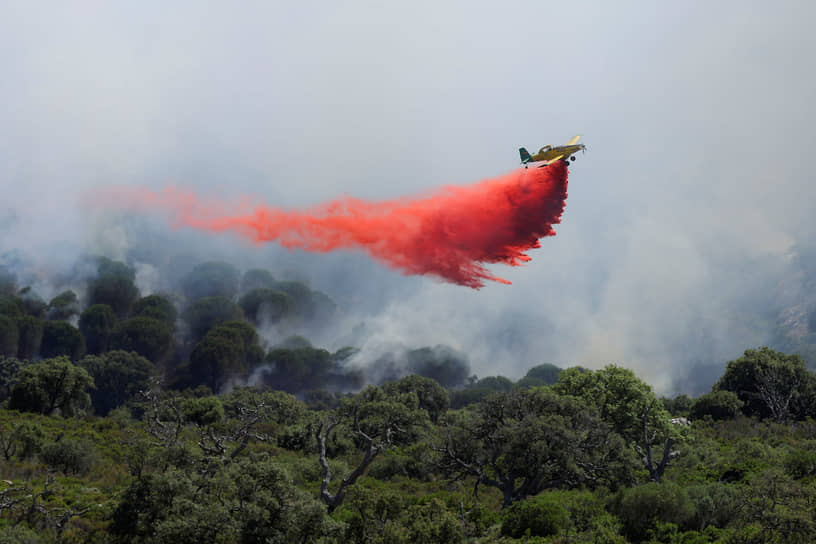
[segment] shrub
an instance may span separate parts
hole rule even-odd
[[[501,535],[516,538],[524,536],[551,536],[566,531],[569,526],[569,515],[558,495],[545,492],[531,499],[518,502],[509,507],[506,512],[501,527]]]
[[[623,533],[630,541],[639,542],[649,539],[660,523],[673,523],[682,528],[694,516],[694,505],[683,489],[671,482],[656,483],[651,482],[640,486],[621,490],[616,496],[612,506],[613,513],[619,517],[623,525]]]
[[[86,441],[71,439],[70,438],[47,444],[42,448],[40,455],[41,460],[48,465],[57,469],[66,474],[86,474],[96,460],[97,456],[96,451],[92,443]]]
[[[718,420],[733,419],[739,415],[743,406],[743,402],[739,398],[737,394],[731,391],[723,390],[719,390],[703,395],[695,400],[692,406],[689,414],[692,419],[701,419],[706,416],[710,416],[713,420]]]

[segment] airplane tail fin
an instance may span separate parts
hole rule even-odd
[[[523,164],[525,164],[531,161],[532,158],[528,151],[523,147],[519,149],[519,151],[522,165]]]

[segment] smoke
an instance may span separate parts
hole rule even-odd
[[[91,198],[97,205],[99,201],[139,209],[156,208],[169,211],[174,224],[212,232],[231,231],[259,243],[276,242],[284,247],[322,253],[340,249],[362,249],[374,259],[408,275],[433,275],[453,283],[477,289],[483,287],[486,280],[509,284],[510,282],[489,272],[484,264],[500,263],[516,267],[531,259],[525,251],[540,247],[539,238],[556,235],[552,225],[560,222],[567,195],[567,167],[561,160],[545,168],[519,169],[503,176],[464,187],[450,186],[424,198],[371,202],[347,197],[329,202],[306,211],[291,211],[259,205],[250,211],[247,203],[236,205],[232,211],[220,203],[206,201],[191,193],[171,189],[160,192],[124,189],[104,191]]]

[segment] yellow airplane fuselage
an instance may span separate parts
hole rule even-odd
[[[568,160],[570,156],[584,149],[584,144],[573,144],[575,145],[554,146],[545,146],[540,149],[539,152],[532,156],[531,162],[551,161],[560,158],[563,160]]]

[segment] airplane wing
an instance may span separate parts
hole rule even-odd
[[[577,143],[580,140],[581,136],[582,135],[576,135],[568,141],[566,145],[573,145]]]
[[[563,155],[558,155],[558,156],[542,164],[542,165],[538,168],[547,166],[563,158],[564,155],[562,154]]]

